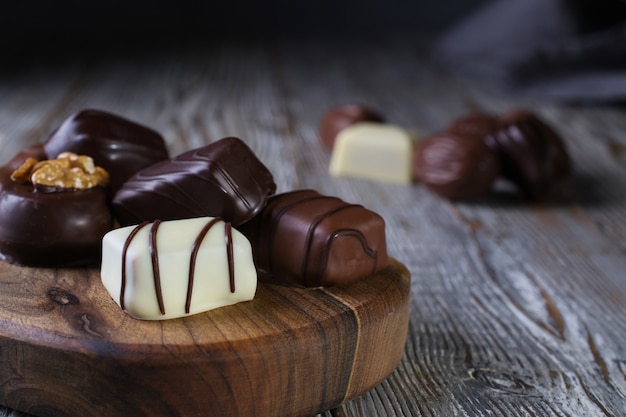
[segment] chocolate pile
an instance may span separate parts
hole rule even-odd
[[[383,269],[388,263],[383,218],[359,205],[348,204],[337,198],[323,195],[311,190],[299,190],[277,195],[273,176],[241,139],[229,137],[169,159],[164,139],[155,131],[113,114],[95,110],[85,110],[71,116],[42,144],[26,149],[0,170],[0,253],[5,260],[19,264],[35,266],[66,266],[95,264],[100,261],[103,236],[114,229],[114,220],[124,227],[151,223],[152,236],[146,244],[155,263],[157,227],[162,222],[198,218],[215,218],[239,229],[250,242],[255,265],[264,278],[304,286],[347,284]],[[14,181],[15,173],[28,172],[29,166],[49,161],[68,151],[76,153],[81,160],[92,161],[110,180],[110,185],[100,184],[88,189],[50,187],[43,189],[30,182]],[[165,237],[168,244],[179,241],[175,227],[166,226],[172,235]],[[167,258],[177,259],[177,255],[167,252]],[[114,252],[120,244],[118,239],[114,245]]]

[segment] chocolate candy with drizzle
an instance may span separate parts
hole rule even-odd
[[[256,291],[257,277],[250,244],[244,236],[220,218],[204,217],[199,218],[165,221],[145,222],[111,231],[103,238],[103,255],[101,271],[102,282],[111,296],[123,310],[137,319],[152,320],[161,320],[181,317],[236,303],[253,299]]]
[[[113,209],[117,219],[123,225],[137,224],[143,221],[168,220],[208,216],[220,217],[236,226],[249,220],[262,209],[270,195],[274,194],[276,187],[271,174],[243,141],[237,138],[229,137],[200,148],[189,151],[169,160],[158,163],[142,170],[128,180],[113,198]]]
[[[267,205],[259,215],[239,229],[251,240],[256,265],[261,276],[269,280],[289,283],[301,286],[311,287],[347,284],[368,276],[384,268],[388,263],[385,233],[385,223],[381,216],[359,205],[346,203],[338,198],[323,195],[313,190],[299,190],[270,197]]]

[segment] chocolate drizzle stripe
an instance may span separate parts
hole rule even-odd
[[[220,174],[224,182],[229,185],[229,191],[233,192],[245,207],[252,210],[252,205],[251,203],[245,194],[241,192],[241,187],[237,183],[237,182],[229,173],[226,168],[224,168],[222,164],[217,161],[208,160],[213,163],[216,169],[215,174],[216,178],[218,173]]]
[[[152,225],[150,230],[149,241],[149,250],[151,258],[152,264],[154,283],[156,294],[160,312],[164,315],[165,313],[165,309],[163,299],[163,295],[161,285],[160,275],[158,254],[157,239],[157,234],[160,223],[161,225],[161,220],[155,220]]]
[[[188,278],[188,285],[186,297],[185,313],[189,315],[190,309],[193,289],[195,272],[195,266],[198,253],[201,245],[206,235],[213,226],[218,222],[223,219],[217,217],[210,220],[203,228],[199,233],[195,240],[193,244],[190,258],[190,262]]]
[[[125,185],[121,195],[127,195],[131,192],[141,195],[146,195],[150,196],[155,195],[163,199],[163,201],[180,207],[186,207],[195,213],[208,216],[206,208],[195,199],[193,195],[189,193],[179,186],[165,183],[163,179],[164,175],[138,175],[137,179],[128,181]],[[157,181],[161,182],[159,188],[145,190],[142,185],[151,181],[155,182]],[[132,214],[136,217],[142,217],[134,213]],[[125,207],[127,211],[130,207]],[[183,171],[185,168],[181,168]]]
[[[232,230],[231,223],[227,222],[225,224],[225,239],[227,254],[229,276],[230,292],[233,293],[235,292],[235,288],[234,261],[233,253]]]
[[[310,257],[314,234],[317,227],[321,222],[340,211],[354,207],[359,207],[356,205],[346,203],[344,205],[328,210],[314,218],[308,228],[306,237],[305,254],[302,266],[301,273],[302,277],[308,277],[307,270],[309,269]],[[316,278],[319,284],[325,270],[325,265],[319,265],[319,271]],[[310,287],[312,283],[307,280],[306,285]]]
[[[120,298],[120,306],[124,311],[125,305],[124,296],[125,292],[127,276],[126,269],[126,263],[127,253],[130,245],[132,241],[139,231],[144,227],[150,223],[146,221],[137,225],[130,233],[125,241],[122,251],[121,279]]]
[[[325,251],[323,260],[320,264],[324,269],[327,265],[331,246],[334,241],[338,238],[344,236],[351,236],[357,239],[361,245],[365,255],[373,259],[373,263],[371,272],[372,274],[376,271],[378,262],[378,252],[368,246],[367,241],[363,233],[355,229],[343,229],[335,231],[327,240],[325,247]]]

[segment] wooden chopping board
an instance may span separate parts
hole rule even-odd
[[[402,264],[392,259],[389,266],[379,273],[346,287],[306,289],[260,282],[254,300],[184,318],[164,321],[138,321],[123,313],[104,289],[97,269],[48,269],[19,267],[0,261],[0,404],[38,416],[107,417],[113,416],[190,417],[304,417],[328,410],[373,388],[395,369],[404,352],[409,314],[410,274]]]

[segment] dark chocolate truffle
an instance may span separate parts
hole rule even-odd
[[[536,200],[545,196],[554,182],[568,175],[571,169],[571,163],[564,144],[560,136],[545,123],[532,113],[527,111],[518,110],[502,116],[500,129],[491,134],[487,139],[500,153],[503,169],[503,176],[513,182],[530,198]]]
[[[96,165],[103,167],[110,175],[110,187],[113,193],[131,176],[138,171],[146,167],[169,157],[165,142],[160,134],[149,128],[111,113],[98,110],[83,110],[68,117],[57,130],[53,132],[44,145],[47,155],[47,159],[54,159],[61,153],[67,151],[92,157]]]
[[[383,117],[376,111],[365,106],[357,104],[346,104],[334,107],[324,114],[321,121],[320,132],[320,140],[323,145],[328,148],[332,148],[334,144],[337,135],[340,131],[353,124],[366,121],[373,122],[384,122]]]
[[[113,209],[117,219],[123,225],[137,224],[144,221],[169,220],[206,216],[220,217],[236,226],[247,221],[259,212],[265,205],[267,198],[275,193],[276,187],[271,174],[245,143],[238,138],[230,137],[182,154],[174,158],[157,163],[140,171],[132,177],[118,190],[113,200]]]
[[[41,150],[32,146],[14,157],[9,164],[0,169],[0,257],[5,260],[22,265],[55,267],[99,264],[102,238],[113,226],[113,220],[107,199],[107,193],[104,187],[95,187],[90,189],[47,192],[36,191],[32,183],[13,181],[10,177],[14,170],[30,155],[40,160]]]
[[[443,197],[453,200],[468,200],[487,196],[500,173],[500,161],[497,153],[488,147],[482,139],[474,137],[463,137],[449,132],[445,132],[430,137],[421,141],[416,148],[414,154],[414,167],[417,178],[430,190]]]
[[[250,240],[256,265],[261,277],[269,280],[310,287],[348,284],[383,269],[388,263],[385,233],[385,224],[383,218],[362,206],[346,203],[338,198],[324,195],[312,190],[299,190],[273,196],[258,216],[244,225],[240,229]]]

